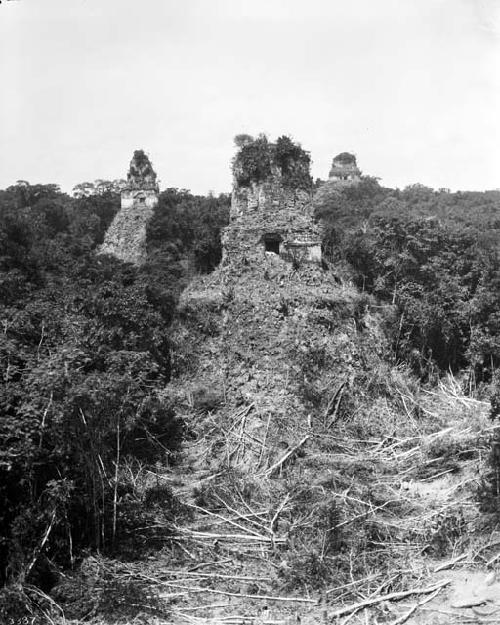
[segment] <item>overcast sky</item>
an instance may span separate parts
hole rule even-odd
[[[199,193],[229,191],[231,183],[230,166],[235,134],[264,132],[273,138],[287,133],[312,153],[314,176],[326,178],[333,155],[345,150],[354,152],[364,173],[380,177],[385,185],[402,187],[415,182],[454,189],[500,188],[500,0],[4,0],[0,5],[0,189],[22,178],[32,183],[58,182],[67,191],[81,181],[124,177],[134,148],[148,151],[163,187],[183,187]]]

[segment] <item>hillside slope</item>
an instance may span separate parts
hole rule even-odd
[[[482,556],[494,553],[482,533],[475,496],[491,427],[486,417],[487,405],[462,397],[453,378],[433,394],[422,391],[406,372],[384,361],[384,337],[366,299],[351,288],[336,284],[332,274],[310,264],[296,270],[276,257],[268,257],[264,266],[245,268],[239,275],[225,267],[192,283],[181,298],[176,327],[177,377],[169,391],[188,426],[191,438],[178,465],[161,476],[192,515],[189,522],[178,522],[173,552],[153,564],[148,575],[169,592],[169,603],[175,623],[189,621],[194,614],[204,622],[219,623],[238,613],[234,622],[295,622],[298,614],[304,622],[331,622],[334,614],[352,614],[347,607],[366,598],[421,588],[430,592],[413,599],[410,592],[406,611],[427,596],[454,601],[455,590],[440,586],[450,575],[433,571],[453,559],[481,583],[487,572],[474,569]],[[376,600],[369,610],[370,618],[396,619],[406,608]],[[461,586],[466,572],[455,574]],[[457,609],[453,618],[435,622],[456,622]]]

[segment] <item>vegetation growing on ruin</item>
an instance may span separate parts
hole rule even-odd
[[[354,164],[356,163],[356,159],[354,155],[348,152],[342,152],[335,157],[333,161],[344,164]]]
[[[239,149],[233,163],[233,169],[238,186],[247,187],[254,183],[261,183],[268,179],[276,169],[281,177],[282,184],[286,187],[310,190],[312,186],[312,181],[309,170],[310,164],[310,155],[297,143],[287,136],[280,136],[275,143],[270,143],[266,135],[261,134],[255,139],[247,135],[236,135],[235,143]]]
[[[233,169],[237,184],[244,187],[248,187],[253,183],[260,183],[267,179],[271,174],[271,167],[272,163],[271,154],[271,147],[266,136],[262,134],[253,140],[244,142],[234,160]]]
[[[274,160],[281,172],[283,184],[289,187],[310,190],[312,183],[312,179],[309,172],[311,159],[309,154],[297,143],[294,143],[288,136],[282,136],[278,138],[274,147]]]
[[[133,185],[137,184],[142,185],[146,182],[149,185],[156,185],[156,176],[149,158],[145,152],[141,149],[134,151],[133,157],[130,164],[130,168],[127,176],[128,184]]]

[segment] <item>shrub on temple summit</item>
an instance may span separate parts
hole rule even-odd
[[[312,189],[312,179],[309,172],[310,162],[310,156],[302,147],[287,136],[280,136],[275,143],[270,143],[266,135],[262,134],[255,139],[248,135],[237,135],[234,140],[239,150],[233,162],[233,169],[237,186],[248,187],[253,183],[262,183],[274,173],[281,175],[283,185],[294,188]]]

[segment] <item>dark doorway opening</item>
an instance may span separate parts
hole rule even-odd
[[[282,237],[278,234],[274,233],[264,234],[263,237],[264,246],[266,252],[270,252],[279,255],[280,251],[280,245],[282,241]]]
[[[279,254],[280,248],[280,243],[279,241],[275,241],[267,240],[269,241],[265,241],[265,251],[267,252],[271,252],[277,254]]]

